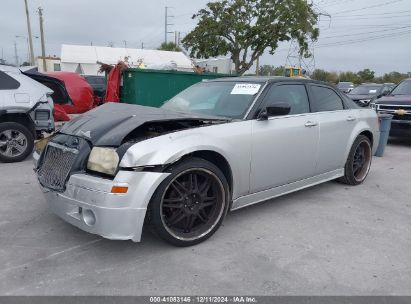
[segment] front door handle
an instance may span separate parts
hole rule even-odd
[[[309,127],[309,128],[317,126],[319,124],[316,122],[309,121],[305,123],[305,127]]]
[[[356,119],[356,118],[352,116],[348,116],[346,120],[349,121],[355,121]]]

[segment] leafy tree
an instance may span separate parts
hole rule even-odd
[[[201,58],[215,57],[230,54],[238,74],[242,74],[247,71],[260,56],[268,49],[270,54],[274,54],[280,42],[296,39],[300,46],[300,54],[306,57],[310,56],[308,49],[308,41],[317,39],[320,33],[317,24],[318,16],[311,5],[304,0],[223,0],[215,2],[211,2],[191,18],[199,18],[198,23],[194,30],[187,35],[182,42],[185,48],[190,50],[192,57]]]
[[[327,82],[334,84],[336,84],[338,81],[338,74],[335,72],[330,72],[320,69],[315,69],[311,75],[311,78],[317,80]]]
[[[355,84],[359,84],[361,81],[356,73],[349,71],[345,72],[341,72],[339,75],[339,81],[342,82],[351,82]]]
[[[403,80],[408,78],[408,74],[405,74],[397,72],[393,71],[395,72],[392,72],[384,74],[381,80],[381,82],[386,83],[398,83]]]
[[[357,75],[360,80],[362,83],[367,82],[373,82],[374,80],[375,72],[370,70],[371,69],[365,69],[363,70],[358,72]]]
[[[259,71],[259,75],[264,76],[284,76],[285,72],[285,70],[284,66],[277,67],[270,65],[261,65]]]
[[[159,48],[158,49],[158,50],[169,51],[181,52],[183,50],[180,47],[173,42],[169,42],[167,43],[163,42]]]

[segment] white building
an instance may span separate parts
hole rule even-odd
[[[193,63],[183,52],[175,52],[155,50],[123,48],[92,46],[70,45],[63,44],[61,52],[61,70],[64,71],[76,72],[80,74],[93,75],[97,75],[101,63],[109,64],[113,65],[118,63],[118,61],[127,61],[130,67],[138,67],[141,61],[147,68],[158,69],[175,69],[181,71],[193,71]]]
[[[207,59],[195,59],[195,64],[202,68],[207,72],[225,74],[233,74],[234,68],[232,61],[230,58],[211,58]]]
[[[37,63],[36,63],[39,72],[45,72],[44,69],[43,61],[45,61],[46,65],[47,72],[60,71],[61,71],[61,61],[59,57],[53,56],[49,56],[44,58],[40,56],[36,58]]]

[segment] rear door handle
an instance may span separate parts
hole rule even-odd
[[[308,128],[313,127],[314,127],[318,125],[318,123],[316,122],[309,121],[305,123],[305,127],[310,127]]]
[[[356,118],[352,116],[348,116],[346,120],[349,121],[355,121],[356,119]]]

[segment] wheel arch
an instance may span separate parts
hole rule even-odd
[[[6,112],[0,113],[0,123],[7,122],[12,122],[21,124],[28,128],[33,135],[35,139],[36,135],[34,124],[29,116],[25,113],[15,112],[17,113],[9,113],[5,111]]]
[[[356,138],[361,135],[364,135],[365,136],[370,140],[372,148],[374,145],[374,137],[371,131],[367,130],[365,130],[363,131],[362,132],[358,134]]]
[[[179,161],[183,161],[188,158],[191,157],[195,157],[203,159],[212,163],[221,170],[225,177],[229,185],[230,197],[232,197],[233,191],[233,175],[231,167],[227,159],[221,154],[215,151],[211,150],[199,150],[187,154],[182,157]]]

